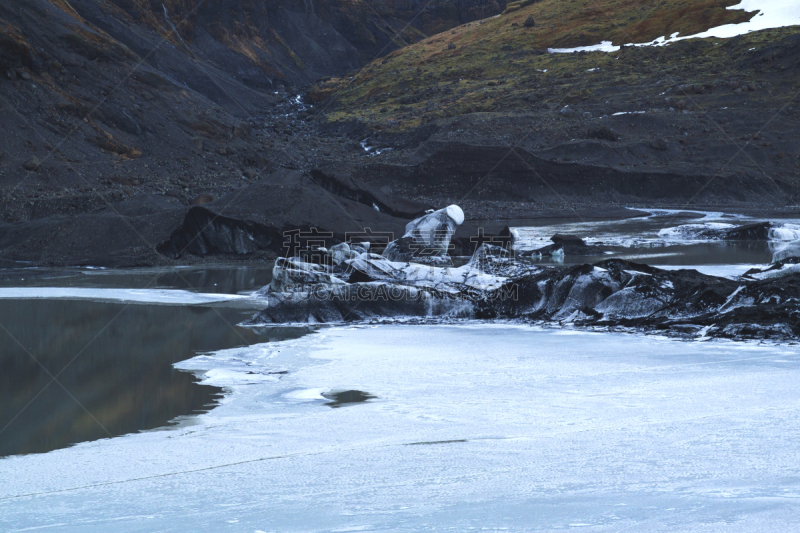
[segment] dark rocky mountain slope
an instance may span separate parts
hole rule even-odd
[[[225,231],[258,223],[266,234],[313,226],[339,233],[351,230],[339,221],[344,211],[375,230],[396,231],[423,209],[458,202],[473,219],[636,205],[733,207],[737,209],[783,209],[798,202],[800,142],[795,98],[800,87],[797,27],[763,31],[732,39],[692,40],[660,48],[626,48],[618,53],[548,54],[546,47],[592,44],[601,37],[651,39],[668,31],[699,31],[712,25],[747,20],[751,14],[726,9],[730,0],[698,3],[668,0],[654,7],[639,0],[604,0],[598,13],[580,3],[550,1],[509,3],[492,0],[359,2],[354,0],[165,0],[29,0],[0,3],[0,251],[4,264],[86,264],[149,264],[161,260],[190,261],[193,257],[161,244],[203,218],[197,214],[186,225],[189,210],[203,205],[217,216],[232,218]],[[235,208],[239,199],[259,196],[270,197],[261,207]],[[202,236],[209,254],[221,251],[212,235]],[[287,171],[303,176],[290,188],[283,183]],[[318,201],[339,207],[320,210]]]
[[[373,158],[358,174],[405,195],[412,191],[431,200],[462,203],[471,211],[469,202],[517,199],[526,202],[523,212],[531,209],[530,203],[546,203],[554,207],[584,203],[671,204],[700,206],[761,204],[796,205],[800,183],[800,127],[797,110],[800,85],[800,26],[758,31],[728,39],[712,38],[683,40],[664,46],[623,46],[620,50],[553,53],[552,48],[598,45],[603,40],[618,45],[647,42],[676,33],[687,36],[718,25],[743,23],[758,14],[730,8],[736,1],[690,2],[671,0],[654,5],[636,0],[609,0],[595,5],[546,0],[537,2],[514,2],[502,16],[470,23],[416,43],[365,66],[355,78],[332,79],[315,85],[310,96],[326,110],[326,126],[332,131],[351,132],[374,146],[393,149]]]

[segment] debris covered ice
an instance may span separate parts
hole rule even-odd
[[[392,261],[417,261],[426,260],[436,262],[447,261],[446,257],[450,248],[450,241],[458,226],[464,222],[464,212],[456,205],[451,205],[445,208],[425,215],[413,221],[406,225],[406,233],[402,238],[390,243],[384,251],[383,256]]]

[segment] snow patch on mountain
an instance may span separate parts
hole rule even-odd
[[[648,43],[628,43],[622,46],[663,46],[682,40],[696,38],[730,38],[760,30],[800,25],[800,3],[795,0],[742,0],[742,3],[726,8],[730,10],[758,11],[748,22],[736,24],[727,24],[715,27],[697,34],[681,36],[676,32],[668,37],[662,36]],[[548,53],[569,53],[589,51],[618,52],[621,46],[614,46],[611,41],[603,41],[596,45],[568,48],[548,48]]]

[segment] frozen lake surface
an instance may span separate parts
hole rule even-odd
[[[761,218],[721,212],[645,209],[650,216],[604,221],[572,219],[534,220],[509,220],[508,224],[514,236],[514,248],[521,252],[537,249],[552,243],[551,237],[558,233],[578,236],[588,244],[605,246],[608,253],[592,256],[545,257],[533,261],[538,264],[580,264],[616,258],[658,266],[680,266],[693,268],[703,265],[721,265],[762,264],[771,262],[775,253],[800,242],[800,220],[796,216]],[[765,241],[721,241],[703,234],[702,229],[731,228],[759,222],[770,222],[777,228],[771,232],[772,237]]]
[[[573,528],[582,531],[792,531],[800,521],[800,357],[796,346],[779,347],[727,342],[683,342],[652,337],[503,325],[382,326],[326,329],[303,338],[210,352],[176,365],[196,372],[207,384],[225,387],[229,392],[219,407],[178,427],[95,441],[48,453],[4,458],[0,466],[0,530],[9,531],[384,531],[481,530],[544,531]],[[363,391],[365,401],[329,408],[336,391]]]

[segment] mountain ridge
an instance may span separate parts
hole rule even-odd
[[[5,260],[52,264],[79,264],[103,258],[113,246],[113,264],[158,264],[157,245],[180,228],[191,207],[212,204],[215,217],[250,217],[230,227],[259,227],[270,236],[294,225],[346,232],[356,210],[362,225],[402,227],[405,215],[417,209],[459,203],[472,219],[518,218],[563,212],[597,213],[629,206],[785,211],[800,201],[800,130],[795,99],[800,88],[799,27],[768,29],[733,38],[688,39],[662,47],[625,47],[615,52],[548,53],[549,46],[595,44],[607,33],[588,31],[595,26],[626,23],[611,30],[648,26],[654,34],[674,29],[664,15],[689,6],[707,6],[707,20],[720,24],[731,2],[609,0],[599,7],[628,6],[610,18],[585,18],[585,4],[550,0],[508,5],[480,0],[432,3],[426,11],[413,12],[422,3],[388,1],[372,8],[350,0],[307,2],[222,0],[194,17],[195,0],[144,3],[139,0],[28,0],[0,5],[0,96],[5,128],[0,129],[0,245]],[[233,212],[225,211],[257,190],[280,201]],[[336,13],[373,35],[357,46]],[[389,23],[383,41],[370,28],[380,19]],[[320,218],[314,222],[288,204],[306,207]],[[463,20],[505,10],[505,14],[457,25]],[[384,50],[389,53],[355,70],[364,60]],[[425,31],[447,27],[446,31],[426,38]],[[298,172],[288,188],[283,173]],[[319,201],[330,203],[331,209],[313,209]],[[376,211],[367,199],[383,198]],[[641,26],[649,17],[664,23]],[[194,261],[178,252],[174,261]]]

